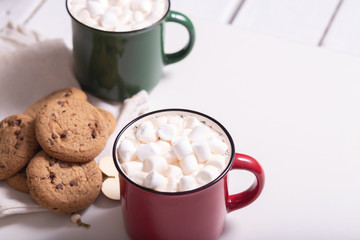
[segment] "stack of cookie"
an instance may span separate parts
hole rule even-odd
[[[53,92],[34,103],[24,113],[10,116],[0,122],[0,180],[6,180],[10,186],[20,191],[29,192],[32,197],[38,204],[51,211],[61,213],[72,213],[89,206],[97,197],[100,191],[102,182],[102,174],[94,158],[99,155],[106,145],[108,137],[115,128],[116,121],[113,115],[105,110],[95,107],[87,102],[86,94],[79,89],[70,87]]]

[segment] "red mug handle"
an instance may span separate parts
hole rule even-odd
[[[255,159],[250,156],[243,154],[236,153],[233,165],[231,170],[244,170],[249,171],[255,175],[256,179],[252,185],[246,190],[240,193],[232,195],[228,195],[226,203],[227,212],[231,212],[237,210],[246,206],[252,203],[261,193],[264,186],[265,179],[265,175],[263,170],[261,166]]]

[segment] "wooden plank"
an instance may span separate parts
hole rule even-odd
[[[356,0],[345,0],[342,4],[335,18],[333,23],[330,27],[328,32],[323,42],[322,46],[326,48],[338,51],[343,53],[355,55],[360,57],[360,17],[359,13],[360,9],[360,1]]]
[[[25,22],[32,14],[42,2],[42,0],[1,0],[0,3],[0,29],[6,25],[9,21],[13,22],[15,24],[21,24]]]
[[[249,0],[244,2],[243,6],[234,20],[233,25],[240,26],[255,31],[260,32],[306,44],[317,45],[322,36],[331,17],[337,5],[339,0],[307,0],[297,1],[275,0]]]

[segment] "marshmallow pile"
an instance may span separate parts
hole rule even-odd
[[[145,187],[159,191],[170,192],[178,192],[192,190],[207,184],[219,176],[227,166],[229,161],[229,145],[224,134],[216,130],[214,126],[205,121],[200,121],[197,116],[184,114],[178,115],[172,114],[170,115],[157,115],[127,129],[121,139],[117,150],[123,172],[134,182]]]
[[[168,7],[168,0],[68,0],[68,8],[71,14],[79,21],[91,27],[102,30],[108,31],[123,32],[141,29],[147,27],[160,20],[166,12]]]

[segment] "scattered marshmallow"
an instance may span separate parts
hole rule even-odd
[[[167,184],[167,178],[160,174],[155,171],[151,171],[146,177],[144,181],[145,188],[146,187],[153,189],[162,188],[166,186]]]
[[[176,133],[176,128],[169,124],[165,124],[161,126],[160,126],[157,131],[158,136],[162,139],[166,141],[170,141],[175,137]]]
[[[199,162],[205,162],[210,158],[211,154],[210,148],[207,142],[208,141],[197,141],[192,144],[193,151],[194,151],[197,157]]]
[[[160,117],[156,117],[153,119],[152,120],[153,125],[158,128],[163,125],[167,123],[167,117],[159,116]]]
[[[228,145],[220,139],[215,137],[211,137],[208,141],[209,146],[212,153],[217,154],[224,154],[228,149]]]
[[[205,167],[199,171],[197,175],[196,174],[196,179],[199,184],[204,185],[210,182],[216,178],[219,174],[219,170],[216,167],[212,166],[207,166]]]
[[[193,153],[192,148],[192,147],[188,138],[184,136],[182,136],[175,140],[172,146],[172,149],[176,155],[179,160],[181,160]]]
[[[196,179],[192,176],[188,175],[190,176],[184,176],[180,179],[179,183],[179,187],[178,185],[180,191],[186,191],[194,189],[197,187]]]
[[[189,135],[189,140],[192,142],[196,141],[205,140],[207,139],[210,133],[210,128],[208,127],[203,124],[202,124],[193,128]]]
[[[147,121],[145,122],[143,122],[138,128],[136,132],[136,136],[138,139],[139,140],[144,143],[155,142],[158,138],[156,131],[154,127],[151,122]]]
[[[160,173],[166,170],[168,166],[167,160],[163,157],[159,156],[154,156],[146,159],[144,161],[143,171],[145,172],[156,171]]]
[[[143,167],[143,163],[141,162],[135,161],[131,161],[129,162],[125,162],[121,164],[121,166],[124,171],[127,175],[130,175],[140,171],[142,171]]]
[[[190,174],[196,170],[198,169],[198,162],[194,154],[191,154],[184,159],[180,161],[180,165],[182,169],[182,171],[185,175]]]
[[[120,144],[119,149],[118,147],[118,152],[120,160],[121,163],[129,161],[134,159],[136,151],[136,147],[135,146],[131,140],[125,139]]]
[[[181,127],[183,125],[184,119],[180,116],[176,115],[174,116],[169,116],[167,121],[168,123],[169,124],[170,124],[177,128]]]
[[[148,158],[152,156],[159,155],[160,155],[161,151],[159,147],[156,143],[152,142],[151,143],[139,145],[141,146],[136,150],[136,154],[140,161],[143,161]]]

